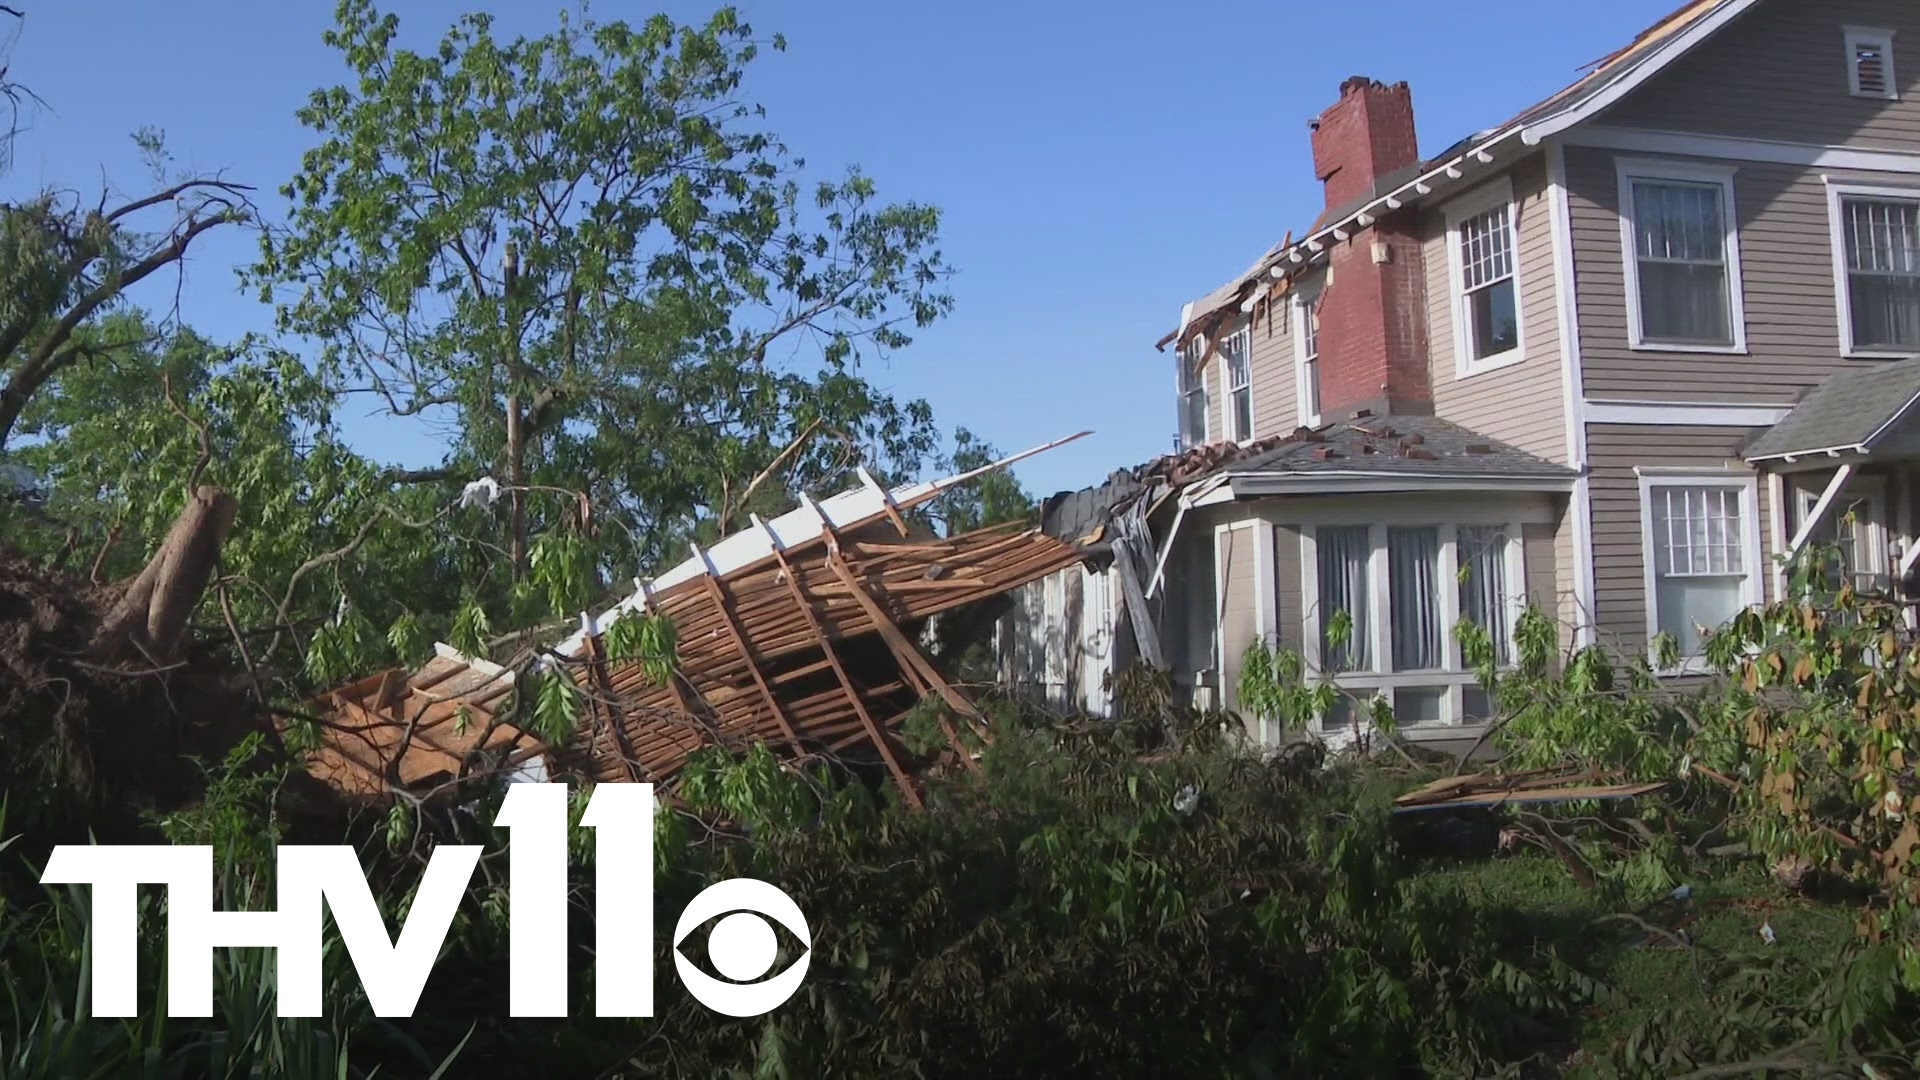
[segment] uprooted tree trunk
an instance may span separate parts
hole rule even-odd
[[[135,650],[160,663],[172,660],[177,654],[187,622],[212,577],[223,544],[238,512],[236,500],[229,494],[209,485],[195,489],[162,545],[138,575],[128,585],[101,622],[93,641],[94,652],[111,655]]]

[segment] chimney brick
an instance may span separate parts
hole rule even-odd
[[[1432,411],[1425,288],[1424,247],[1410,210],[1382,215],[1370,228],[1332,246],[1329,255],[1329,280],[1320,297],[1320,397],[1323,416],[1330,417],[1365,408],[1381,414],[1428,414]],[[1341,83],[1341,97],[1313,124],[1312,147],[1316,173],[1323,182],[1328,209],[1373,194],[1377,178],[1419,161],[1409,87],[1403,82],[1391,86],[1357,75]]]

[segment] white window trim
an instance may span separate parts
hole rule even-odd
[[[1851,96],[1876,100],[1898,100],[1899,93],[1894,58],[1894,30],[1846,25],[1843,29],[1849,92]],[[1864,43],[1878,44],[1882,52],[1887,89],[1885,93],[1870,93],[1862,90],[1858,80],[1857,47]]]
[[[1320,410],[1307,411],[1307,403],[1310,398],[1319,406],[1320,388],[1309,386],[1306,346],[1307,334],[1313,314],[1307,310],[1307,305],[1319,301],[1320,289],[1304,292],[1296,291],[1292,294],[1290,315],[1295,358],[1297,423],[1299,427],[1317,428],[1323,423]],[[1318,367],[1320,350],[1316,332],[1316,367]]]
[[[1826,186],[1830,231],[1830,243],[1834,280],[1840,353],[1845,358],[1874,359],[1903,359],[1912,355],[1912,351],[1881,349],[1863,349],[1855,346],[1849,287],[1849,271],[1845,242],[1844,202],[1849,197],[1906,200],[1920,204],[1920,186],[1909,187],[1852,183],[1822,176]]]
[[[1652,526],[1652,491],[1658,487],[1718,487],[1742,491],[1742,518],[1743,564],[1742,601],[1746,608],[1764,604],[1763,583],[1765,551],[1761,541],[1757,473],[1725,470],[1651,469],[1635,469],[1638,475],[1641,545],[1647,648],[1651,657],[1652,641],[1659,632],[1659,614],[1657,606],[1657,565]],[[1703,656],[1686,655],[1671,669],[1658,669],[1662,675],[1706,673],[1710,668]]]
[[[1300,524],[1300,572],[1302,612],[1302,655],[1306,678],[1316,684],[1325,679],[1346,690],[1385,693],[1391,702],[1397,689],[1445,689],[1440,721],[1417,725],[1419,731],[1431,732],[1448,728],[1478,728],[1464,718],[1464,690],[1477,684],[1477,674],[1464,665],[1454,627],[1459,620],[1458,573],[1458,529],[1462,526],[1497,526],[1509,531],[1506,564],[1509,594],[1508,653],[1517,659],[1517,627],[1528,601],[1523,524],[1498,511],[1456,513],[1446,520],[1427,517],[1390,523],[1436,527],[1440,538],[1437,573],[1442,639],[1442,668],[1398,673],[1392,669],[1390,583],[1386,521],[1375,519],[1369,526],[1369,648],[1374,671],[1325,674],[1321,666],[1320,641],[1322,629],[1318,589],[1317,523]],[[1349,514],[1343,522],[1327,521],[1326,525],[1362,523]]]
[[[1445,212],[1449,276],[1450,316],[1452,321],[1457,378],[1464,379],[1524,362],[1526,341],[1522,302],[1524,294],[1520,270],[1519,207],[1513,195],[1510,177],[1504,174],[1447,205]],[[1506,206],[1516,321],[1516,346],[1478,361],[1472,358],[1471,320],[1464,288],[1464,267],[1460,253],[1459,230],[1464,221],[1502,206]]]
[[[1247,363],[1248,429],[1244,436],[1238,437],[1235,441],[1244,446],[1254,441],[1256,436],[1254,413],[1253,345],[1252,322],[1250,318],[1242,321],[1235,330],[1222,339],[1222,345],[1237,338],[1242,340]],[[1220,354],[1221,381],[1223,389],[1222,402],[1223,430],[1233,439],[1233,396],[1232,377],[1224,352]]]
[[[1737,166],[1679,162],[1651,159],[1615,158],[1629,347],[1635,351],[1734,354],[1748,353],[1743,300],[1744,287],[1738,238],[1739,232],[1734,180]],[[1732,345],[1708,345],[1646,341],[1642,333],[1637,248],[1631,184],[1634,179],[1716,185],[1720,186],[1725,234],[1723,242],[1732,340]]]
[[[1835,524],[1854,506],[1864,504],[1863,516],[1856,521],[1860,529],[1860,542],[1865,550],[1858,553],[1867,556],[1864,568],[1857,571],[1864,574],[1891,575],[1897,554],[1893,551],[1893,525],[1888,519],[1887,479],[1882,476],[1862,476],[1855,473],[1828,509],[1827,518]],[[1822,490],[1806,486],[1805,477],[1796,475],[1788,489],[1793,500],[1793,523],[1798,526],[1818,501]]]
[[[1187,409],[1186,395],[1188,388],[1186,381],[1186,368],[1195,362],[1195,352],[1203,353],[1207,347],[1207,340],[1204,335],[1196,335],[1185,348],[1177,349],[1176,386],[1176,397],[1180,438],[1184,441],[1186,435]],[[1199,390],[1203,398],[1202,429],[1193,446],[1204,445],[1212,440],[1213,420],[1213,403],[1208,382],[1207,369],[1210,363],[1199,368],[1195,374]]]

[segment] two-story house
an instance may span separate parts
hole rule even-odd
[[[1509,651],[1515,619],[1529,603],[1558,619],[1565,642],[1641,650],[1661,630],[1697,651],[1704,630],[1784,587],[1774,556],[1817,538],[1844,541],[1855,573],[1884,582],[1905,568],[1920,498],[1913,456],[1920,448],[1920,305],[1920,51],[1920,8],[1900,0],[1696,0],[1665,18],[1571,86],[1425,160],[1418,156],[1410,89],[1354,77],[1311,126],[1312,159],[1326,196],[1319,215],[1236,277],[1186,306],[1169,336],[1184,454],[1117,476],[1107,487],[1048,500],[1044,525],[1088,545],[1088,566],[1028,587],[1001,629],[1005,675],[1100,710],[1104,672],[1143,652],[1231,707],[1241,654],[1257,639],[1296,648],[1314,674],[1390,700],[1409,734],[1445,739],[1471,735],[1488,706],[1462,662],[1453,627],[1463,617],[1484,626]],[[1114,560],[1105,549],[1128,514],[1152,551]],[[1344,708],[1321,721],[1330,732],[1348,725]]]

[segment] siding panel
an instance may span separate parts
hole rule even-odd
[[[1297,652],[1303,649],[1304,604],[1300,562],[1301,534],[1298,525],[1280,525],[1275,527],[1274,542],[1277,634],[1280,646]]]
[[[1215,534],[1219,563],[1219,574],[1223,587],[1219,602],[1222,682],[1221,688],[1224,701],[1231,707],[1238,706],[1237,681],[1244,653],[1257,636],[1258,604],[1255,527],[1237,527],[1223,530]]]
[[[1818,3],[1775,1],[1758,5],[1600,117],[1600,122],[1789,142],[1906,150],[1920,149],[1920,34],[1920,7],[1900,0],[1822,0]],[[1894,72],[1900,87],[1900,101],[1851,97],[1843,27],[1849,25],[1894,30]]]
[[[1257,307],[1252,332],[1251,371],[1254,436],[1259,438],[1292,432],[1298,427],[1296,381],[1296,358],[1293,341],[1290,297],[1280,296],[1275,302]]]
[[[1513,186],[1524,360],[1517,365],[1463,378],[1458,375],[1456,352],[1456,306],[1452,289],[1444,204],[1430,211],[1423,220],[1430,344],[1430,371],[1437,415],[1555,461],[1567,461],[1558,318],[1555,300],[1551,212],[1544,153],[1517,164],[1509,175]]]
[[[1572,146],[1567,155],[1585,393],[1591,398],[1640,400],[1792,402],[1806,388],[1856,363],[1841,357],[1828,208],[1822,172],[1837,179],[1917,187],[1913,179],[1844,170],[1820,170],[1753,162],[1739,163],[1734,181],[1749,355],[1634,350],[1629,348],[1617,173],[1613,152]]]

